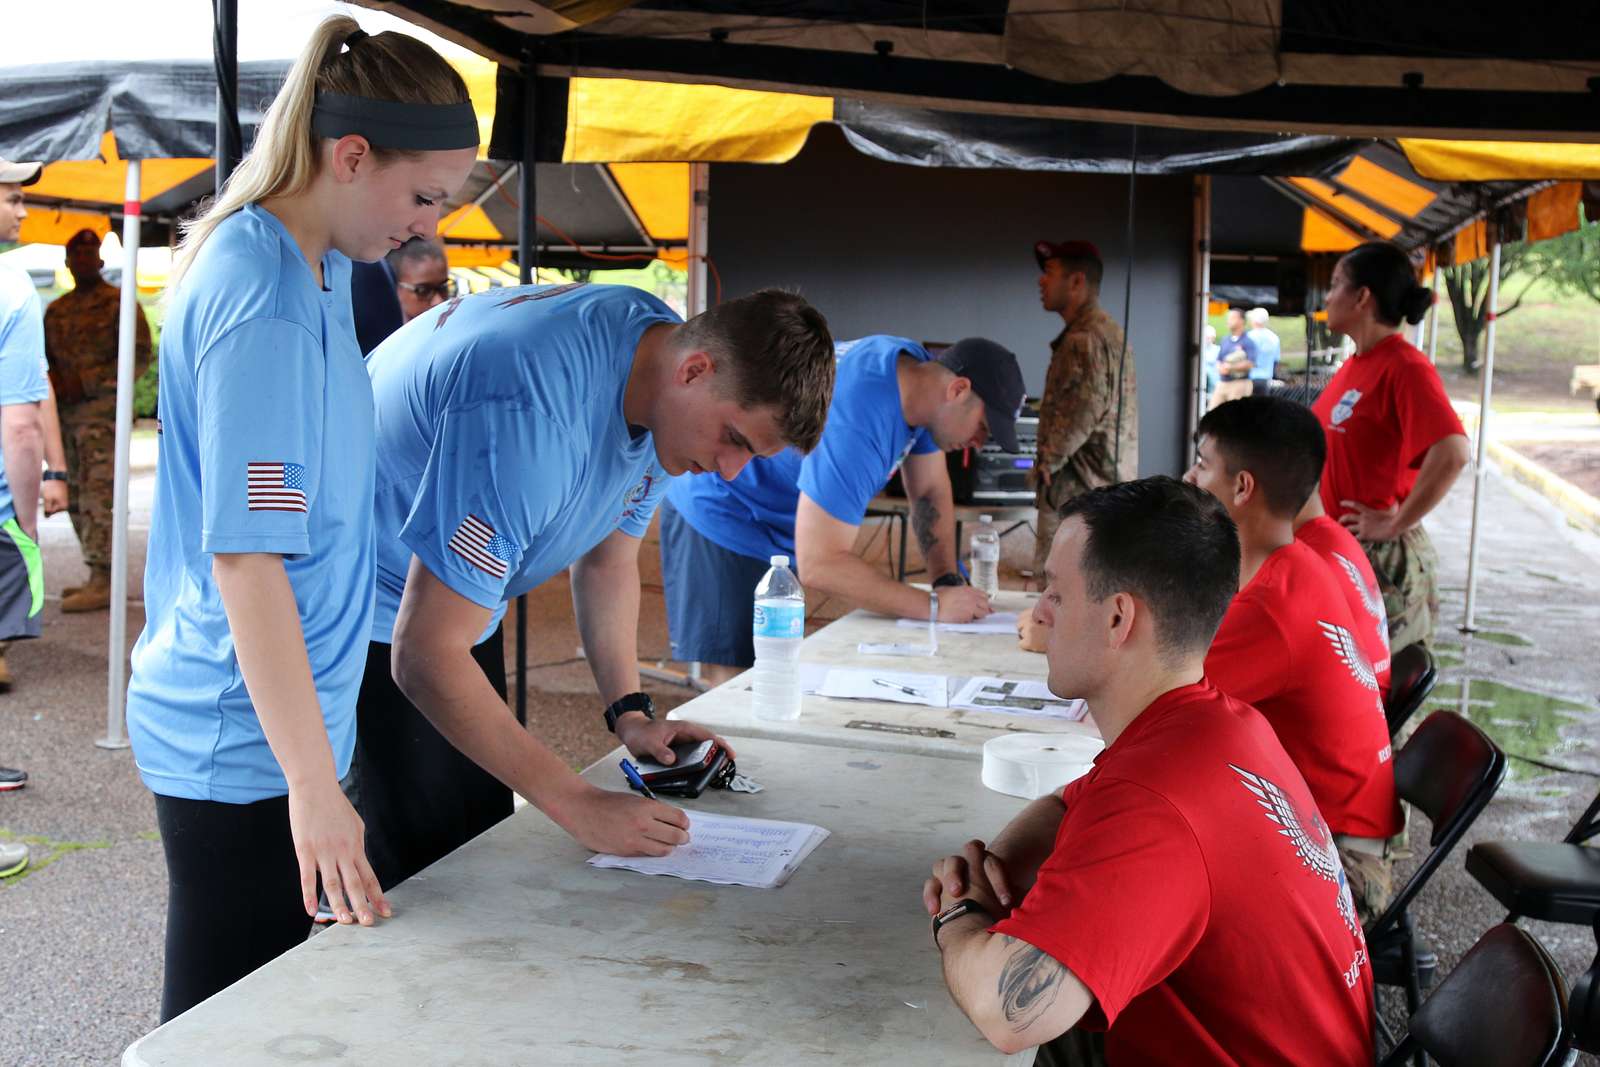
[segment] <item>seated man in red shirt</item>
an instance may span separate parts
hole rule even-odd
[[[1295,520],[1294,537],[1310,547],[1331,564],[1357,625],[1356,637],[1364,652],[1372,663],[1377,676],[1380,696],[1386,699],[1390,688],[1390,648],[1387,615],[1381,589],[1372,566],[1359,542],[1345,526],[1327,516],[1318,491],[1314,489]]]
[[[1040,1044],[1038,1063],[1088,1062],[1127,1065],[1371,1064],[1373,1058],[1370,966],[1334,843],[1304,781],[1260,713],[1221,692],[1204,675],[1205,652],[1237,586],[1240,552],[1232,522],[1215,498],[1173,479],[1157,477],[1091,490],[1064,505],[1036,615],[1045,628],[1050,690],[1085,697],[1108,744],[1088,775],[1029,805],[989,846],[978,840],[936,864],[923,890],[950,993],[987,1039],[1007,1054]]]
[[[1339,580],[1319,553],[1294,538],[1294,520],[1316,487],[1326,448],[1319,423],[1309,409],[1282,398],[1263,396],[1234,401],[1209,411],[1199,424],[1196,462],[1184,479],[1216,495],[1237,524],[1242,551],[1240,585],[1205,660],[1206,675],[1223,691],[1256,707],[1267,719],[1306,780],[1321,813],[1335,835],[1359,915],[1366,920],[1381,912],[1391,894],[1389,839],[1404,826],[1396,796],[1387,723],[1378,693],[1378,677],[1357,636],[1361,624],[1352,613]]]

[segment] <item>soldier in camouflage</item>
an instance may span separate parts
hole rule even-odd
[[[76,287],[50,303],[45,314],[46,347],[51,379],[56,391],[69,477],[69,513],[91,576],[85,585],[63,591],[62,612],[82,612],[103,609],[109,604],[114,466],[115,412],[120,303],[120,292],[101,277],[100,237],[86,228],[73,235],[66,245],[67,265]],[[141,308],[136,315],[136,377],[146,371],[152,348],[148,324]]]
[[[1066,326],[1055,340],[1040,407],[1035,472],[1038,513],[1034,578],[1042,587],[1044,567],[1058,524],[1058,510],[1070,499],[1090,489],[1137,478],[1137,404],[1134,353],[1125,344],[1123,330],[1098,304],[1103,265],[1095,245],[1085,241],[1054,243],[1040,241],[1034,249],[1041,273],[1038,285],[1044,310],[1060,314]]]

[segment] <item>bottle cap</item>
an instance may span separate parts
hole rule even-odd
[[[980,523],[993,523],[993,516],[986,514],[980,514]]]
[[[773,566],[780,566],[787,567],[790,561],[788,555],[772,555],[769,562]]]

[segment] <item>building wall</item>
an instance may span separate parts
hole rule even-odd
[[[1051,342],[1063,323],[1040,309],[1032,247],[1037,239],[1083,238],[1096,242],[1107,265],[1101,300],[1117,320],[1125,321],[1127,176],[919,168],[873,160],[850,149],[836,127],[816,127],[804,152],[786,165],[717,164],[711,168],[710,253],[728,298],[765,286],[797,286],[826,314],[837,339],[882,332],[947,343],[975,334],[990,337],[1017,352],[1030,396],[1042,391]],[[1139,377],[1140,473],[1180,473],[1183,461],[1192,180],[1185,177],[1151,177],[1137,181],[1131,341]]]

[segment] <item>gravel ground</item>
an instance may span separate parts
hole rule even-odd
[[[0,833],[34,841],[33,871],[0,884],[0,943],[7,951],[7,977],[0,1005],[0,1065],[115,1064],[124,1046],[156,1025],[166,884],[151,800],[134,774],[129,752],[99,750],[92,741],[104,734],[106,614],[61,617],[55,595],[47,602],[46,639],[15,646],[9,657],[18,688],[0,699],[0,762],[24,766],[33,777],[28,789],[0,797]],[[1600,736],[1594,711],[1600,704],[1600,674],[1593,662],[1593,636],[1600,628],[1600,541],[1570,531],[1544,503],[1492,476],[1486,480],[1485,526],[1477,604],[1480,635],[1464,640],[1455,630],[1461,618],[1472,482],[1465,477],[1429,524],[1441,555],[1446,600],[1439,634],[1447,659],[1436,707],[1456,698],[1461,680],[1491,679],[1569,701],[1582,710],[1529,725],[1499,707],[1467,706],[1494,727],[1508,750],[1572,768],[1574,773],[1550,772],[1514,758],[1511,777],[1467,839],[1559,838],[1600,786]],[[530,596],[530,728],[577,767],[612,747],[599,718],[562,579]],[[1462,870],[1463,845],[1425,890],[1414,914],[1448,970],[1481,932],[1502,918],[1501,910]],[[1573,980],[1588,967],[1597,949],[1589,929],[1529,924]],[[58,590],[84,576],[70,528],[58,517],[43,529],[49,590]],[[641,653],[649,659],[666,655],[667,642],[654,553],[646,550]],[[135,485],[135,548],[141,548],[150,481],[146,474]],[[670,706],[691,695],[684,689],[650,683],[659,702]],[[130,643],[143,621],[136,609],[128,627]],[[1008,539],[1007,558],[1027,553]]]

